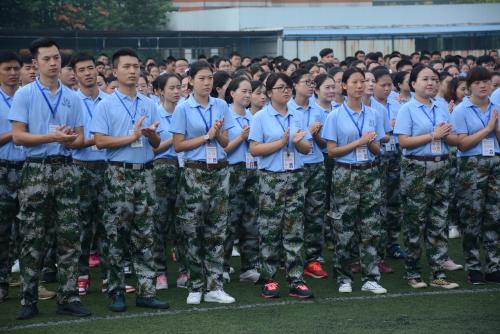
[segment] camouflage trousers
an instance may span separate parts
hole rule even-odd
[[[16,215],[19,209],[18,194],[20,183],[21,170],[13,167],[0,166],[0,289],[7,290],[11,271],[11,267],[14,261],[19,256],[19,224]]]
[[[186,255],[185,244],[183,240],[183,234],[176,219],[176,204],[179,191],[179,184],[180,170],[178,166],[174,164],[166,164],[158,160],[154,162],[153,176],[156,188],[156,200],[158,208],[157,218],[154,225],[154,252],[155,266],[157,274],[166,274],[167,270],[167,261],[168,253],[166,244],[167,242],[169,231],[171,232],[173,241],[176,248],[176,256],[180,272],[186,271]]]
[[[302,256],[304,227],[303,225],[305,192],[304,183],[304,174],[302,170],[298,170],[280,173],[264,171],[259,171],[259,214],[258,219],[261,268],[261,278],[265,281],[273,279],[281,263],[281,254],[285,256],[285,268],[288,281],[291,286],[303,282],[304,261]]]
[[[181,189],[180,193],[181,201],[177,218],[184,234],[189,277],[188,288],[190,292],[212,291],[223,289],[224,243],[228,219],[229,168],[223,168],[216,170],[209,170],[186,167],[184,171],[184,178],[181,182]]]
[[[225,249],[224,270],[229,272],[231,254],[235,239],[239,239],[239,245],[241,257],[241,272],[258,268],[259,242],[257,219],[258,193],[258,179],[256,170],[247,169],[245,164],[238,164],[229,166],[230,179],[229,184],[228,222],[224,247]]]
[[[80,224],[81,234],[80,238],[81,244],[81,254],[79,262],[79,276],[90,275],[89,258],[92,245],[96,246],[100,256],[100,265],[102,278],[108,278],[109,259],[108,255],[109,251],[109,247],[103,222],[103,217],[106,199],[108,195],[105,175],[106,167],[88,167],[76,165],[80,172],[80,202],[79,206],[80,212]]]
[[[466,270],[481,270],[480,254],[481,242],[484,249],[486,264],[486,272],[500,271],[500,156],[490,157],[475,156],[458,158],[459,170],[457,184],[458,203],[463,231],[463,247]]]
[[[41,267],[48,248],[53,240],[57,240],[56,246],[57,256],[57,278],[59,283],[57,293],[57,303],[67,303],[79,300],[77,288],[78,264],[81,250],[80,245],[79,206],[79,172],[73,164],[50,164],[30,162],[26,162],[22,170],[21,183],[19,195],[20,210],[18,216],[20,223],[20,231],[22,238],[20,257],[21,281],[21,305],[28,305],[38,302],[38,284]]]
[[[401,155],[398,145],[395,151],[384,152],[386,153],[380,157],[380,164],[379,168],[381,180],[381,211],[382,217],[380,242],[377,250],[379,257],[384,258],[386,249],[393,245],[398,243],[401,227],[402,216],[401,213],[401,196],[400,191],[401,179],[400,175],[401,171]]]
[[[155,295],[155,287],[153,282],[155,275],[153,252],[153,222],[157,209],[155,198],[155,186],[152,174],[152,169],[135,170],[113,165],[109,165],[106,171],[106,181],[110,196],[107,198],[103,220],[109,245],[109,262],[110,268],[109,272],[108,291],[110,296],[120,293],[125,293],[125,276],[123,271],[125,247],[129,250],[137,282],[137,295],[145,297],[151,297]]]
[[[423,236],[426,249],[426,255],[434,277],[444,277],[441,267],[442,263],[447,260],[448,255],[447,222],[449,187],[449,161],[431,162],[412,160],[403,157],[402,166],[403,224],[404,228],[405,247],[407,254],[405,261],[406,279],[421,278],[421,269],[419,265],[422,251],[421,241]]]
[[[452,146],[450,149],[450,161],[449,184],[450,189],[448,216],[448,226],[460,226],[460,217],[459,212],[460,210],[457,204],[458,198],[457,187],[458,167],[457,148]]]
[[[332,220],[335,248],[333,260],[334,273],[337,277],[337,283],[352,282],[353,278],[351,270],[351,263],[359,254],[362,273],[362,281],[380,281],[380,274],[377,262],[377,254],[376,247],[379,241],[380,233],[380,208],[381,194],[380,175],[377,167],[360,170],[350,169],[336,165],[333,175],[333,188],[331,202],[331,209],[328,214]],[[353,252],[354,248],[358,252]]]
[[[325,214],[324,223],[325,221],[324,228],[324,240],[333,242],[333,237],[332,233],[331,220],[328,215],[330,208],[330,203],[332,188],[332,184],[334,165],[334,160],[328,157],[328,154],[323,154],[324,156],[325,177],[324,182],[325,190],[324,188],[325,196],[325,208],[324,210]]]
[[[304,177],[305,198],[304,213],[304,244],[305,262],[317,261],[321,254],[324,243],[325,207],[325,168],[322,162],[317,164],[305,164],[303,169]]]

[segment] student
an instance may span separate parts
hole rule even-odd
[[[334,53],[333,49],[329,48],[325,48],[321,50],[319,54],[320,58],[320,62],[325,64],[328,63],[333,63],[334,57]]]
[[[213,85],[211,93],[211,97],[216,98],[223,100],[225,99],[225,95],[227,87],[228,87],[231,80],[231,75],[226,72],[215,72],[213,75]]]
[[[462,77],[456,77],[449,81],[448,88],[446,92],[443,96],[447,103],[453,102],[452,105],[457,105],[461,103],[469,94],[468,88],[466,82],[466,78]],[[454,110],[448,110],[451,112]]]
[[[109,94],[113,94],[116,88],[118,88],[118,81],[116,77],[114,76],[109,76],[111,77],[106,77],[105,81],[106,85],[105,93]]]
[[[303,258],[302,260],[304,203],[305,196],[302,154],[308,154],[311,149],[311,136],[302,123],[302,117],[286,106],[291,97],[293,83],[289,77],[282,73],[274,73],[269,76],[266,85],[266,89],[270,102],[253,117],[249,133],[250,147],[250,153],[258,158],[259,178],[259,214],[258,218],[262,290],[262,297],[267,298],[276,298],[280,296],[280,289],[275,277],[281,261],[280,250],[284,248],[286,276],[289,286],[289,295],[298,298],[313,298],[313,293],[304,282],[303,275]]]
[[[177,58],[175,64],[175,73],[179,74],[180,75],[185,75],[187,70],[188,70],[189,64],[186,58]]]
[[[396,94],[391,93],[390,98],[393,94],[393,98],[401,104],[405,104],[405,103],[409,102],[412,96],[412,93],[410,89],[409,82],[410,72],[398,72],[394,77],[393,84],[396,90]]]
[[[231,64],[228,58],[218,58],[215,64],[216,69],[221,72],[225,72],[229,74],[231,71]]]
[[[36,80],[37,71],[36,67],[33,63],[33,57],[30,55],[24,55],[22,56],[21,57],[22,65],[20,75],[21,86],[24,86]]]
[[[282,62],[278,67],[281,72],[286,74],[287,76],[291,77],[291,76],[297,69],[296,65],[294,63],[287,60],[286,60]]]
[[[340,67],[336,67],[331,69],[328,74],[329,74],[334,78],[335,84],[335,91],[334,100],[332,101],[332,105],[333,109],[335,109],[341,106],[344,102],[345,98],[343,94],[342,82],[342,78],[344,70],[343,71]]]
[[[254,115],[264,107],[264,106],[267,102],[267,98],[265,86],[261,81],[255,80],[251,80],[252,91],[250,107],[249,109],[252,115]]]
[[[401,175],[403,207],[403,220],[406,256],[405,262],[407,283],[413,288],[424,288],[428,285],[422,280],[419,265],[422,248],[421,243],[422,233],[425,240],[426,248],[429,253],[428,259],[431,270],[431,286],[449,289],[458,288],[458,284],[448,280],[440,265],[447,260],[448,245],[446,231],[449,189],[449,144],[453,144],[452,138],[448,138],[452,128],[449,122],[449,112],[432,99],[439,85],[439,75],[437,71],[427,66],[416,66],[410,74],[410,85],[415,94],[414,98],[401,107],[397,116],[394,133],[398,135],[400,146],[403,150],[402,171]]]
[[[362,99],[365,88],[365,75],[363,71],[357,68],[349,68],[342,75],[342,85],[347,95],[346,101],[337,109],[328,115],[323,129],[322,136],[327,142],[329,156],[335,159],[334,182],[331,201],[331,209],[328,214],[332,220],[335,249],[334,264],[334,270],[339,286],[339,292],[344,293],[352,292],[352,274],[350,268],[353,257],[358,255],[351,252],[352,244],[355,234],[359,239],[358,243],[362,274],[362,291],[369,291],[376,294],[382,294],[388,291],[379,285],[380,273],[377,263],[376,246],[379,238],[380,220],[379,210],[380,196],[380,180],[376,157],[380,152],[380,139],[385,135],[382,123],[374,110],[362,104]]]
[[[257,221],[258,191],[257,160],[249,153],[249,146],[248,137],[252,115],[250,111],[246,109],[250,103],[252,88],[250,81],[245,77],[239,77],[232,80],[226,92],[226,101],[229,105],[235,126],[228,131],[229,142],[225,149],[228,157],[230,177],[229,186],[229,193],[228,226],[226,232],[224,274],[226,282],[229,278],[230,261],[235,239],[239,240],[239,246],[241,257],[241,272],[238,279],[243,282],[257,282],[260,275],[258,271],[259,238]]]
[[[451,121],[457,136],[458,146],[458,161],[457,190],[459,214],[463,228],[463,249],[468,280],[472,284],[482,284],[486,281],[500,284],[500,251],[498,244],[500,239],[499,230],[500,223],[499,202],[500,186],[499,182],[500,168],[500,150],[499,146],[500,132],[498,117],[500,105],[494,104],[488,97],[491,87],[491,74],[485,67],[473,67],[467,79],[467,86],[471,93],[471,97],[456,107],[451,116]],[[483,276],[480,255],[481,242],[485,253],[485,269],[486,275]]]
[[[177,214],[177,218],[183,231],[187,249],[186,254],[189,274],[187,304],[199,304],[203,296],[205,302],[232,303],[236,300],[223,290],[223,276],[224,253],[223,245],[227,226],[228,208],[229,175],[227,157],[224,148],[228,143],[228,130],[235,125],[226,102],[210,96],[214,81],[214,75],[209,64],[203,61],[193,63],[189,71],[190,83],[194,91],[187,100],[176,107],[172,120],[173,145],[176,152],[184,152],[184,178],[181,182],[180,196],[181,200]]]
[[[116,51],[112,57],[112,62],[119,85],[115,92],[102,100],[96,107],[90,126],[90,132],[94,134],[96,146],[100,149],[106,149],[106,158],[109,164],[106,173],[106,181],[109,193],[106,199],[106,206],[103,219],[109,244],[109,253],[110,271],[108,283],[108,293],[112,301],[108,309],[114,312],[126,311],[125,294],[125,278],[122,266],[124,255],[123,245],[128,244],[137,282],[136,306],[155,309],[167,309],[169,304],[155,297],[153,246],[153,220],[155,216],[156,206],[154,201],[155,191],[152,173],[153,148],[159,147],[160,137],[157,132],[159,121],[156,105],[145,96],[137,92],[136,87],[140,73],[138,56],[133,50],[124,48]]]

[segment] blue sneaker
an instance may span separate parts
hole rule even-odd
[[[404,259],[406,258],[406,254],[399,244],[394,244],[389,247],[388,251],[387,251],[389,256],[395,259]]]
[[[122,293],[118,293],[112,297],[112,302],[110,306],[109,307],[110,310],[114,312],[122,312],[126,311],[126,306],[125,297]]]

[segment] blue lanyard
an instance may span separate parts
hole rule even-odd
[[[43,96],[45,101],[49,108],[54,118],[61,100],[62,94],[62,87],[60,87],[60,91],[59,91],[56,103],[54,107],[52,106],[47,97],[40,84],[37,79],[35,82],[39,90]]]
[[[475,106],[470,106],[471,108],[474,112],[477,117],[481,122],[484,128],[485,128],[488,123],[489,123],[491,116],[491,104],[490,104],[487,111],[487,121],[485,124],[479,113],[476,109]]]
[[[209,109],[210,115],[210,123],[208,124],[200,109],[199,105],[197,108],[197,110],[205,125],[206,131],[208,134],[210,127],[211,129],[212,123],[212,112],[211,105]]]
[[[275,115],[276,120],[280,126],[283,130],[283,133],[287,132],[286,131],[285,127],[283,125],[279,119],[279,115]],[[287,118],[288,124],[288,128],[290,128],[290,115],[288,115]]]
[[[93,116],[91,111],[89,107],[87,102],[87,98],[86,98],[83,100],[87,110],[89,117],[92,119]]]
[[[307,111],[308,114],[307,125],[309,128],[310,120],[311,112],[311,108],[309,107]]]
[[[391,120],[390,109],[390,105],[387,101],[387,103],[386,107],[389,121]]]
[[[115,94],[118,99],[121,103],[124,108],[127,112],[131,119],[132,123],[132,125],[134,125],[136,116],[137,115],[138,105],[138,98],[137,96],[134,104],[135,106],[134,110],[134,114],[133,115],[119,96],[115,91]]]
[[[246,120],[248,126],[249,124],[249,123],[248,119],[247,119],[243,117],[239,117],[237,118],[236,119],[236,120],[241,128],[243,129],[243,125],[240,120],[240,118],[242,118]]]
[[[1,90],[0,93],[1,94],[3,99],[5,103],[8,107],[10,110],[11,106],[11,105],[6,96]]]
[[[427,113],[424,106],[423,105],[419,108],[421,108],[423,112],[429,120],[433,126],[434,129],[436,125],[436,117],[435,106],[433,105],[431,109],[431,110],[433,114],[433,118],[431,120],[431,118]]]
[[[173,116],[168,116],[167,114],[166,119],[166,120],[170,126],[171,123],[171,117]]]
[[[364,126],[365,118],[365,110],[363,106],[362,108],[361,115],[363,118],[360,128],[358,124],[359,123],[359,119],[357,123],[354,119],[346,106],[345,102],[343,105],[343,107],[345,111],[348,115],[355,126],[357,128],[360,139],[362,136],[362,131]]]

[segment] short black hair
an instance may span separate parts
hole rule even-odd
[[[61,53],[61,68],[67,67],[71,67],[70,62],[72,58],[70,54],[65,53]]]
[[[92,61],[94,64],[95,66],[95,59],[90,54],[81,52],[83,53],[81,53],[75,54],[72,58],[70,62],[70,66],[74,69],[75,69],[76,64],[83,61]]]
[[[359,50],[355,52],[354,56],[357,57],[358,54],[365,54],[365,52],[363,50]]]
[[[476,65],[478,66],[482,66],[482,64],[486,64],[491,62],[495,63],[495,59],[491,56],[487,55],[482,55],[476,59]]]
[[[332,48],[326,48],[322,49],[319,53],[320,57],[322,57],[322,58],[330,54],[333,54],[334,52]]]
[[[399,61],[396,66],[397,71],[399,72],[401,68],[407,65],[412,66],[413,66],[412,62],[410,60],[406,59],[403,59]]]
[[[33,58],[37,58],[39,51],[40,48],[46,48],[54,46],[59,50],[60,50],[60,48],[56,41],[52,39],[46,37],[42,37],[42,38],[37,39],[32,42],[29,49],[31,54],[32,54]]]
[[[139,56],[137,54],[133,49],[129,48],[122,48],[115,51],[115,52],[112,57],[112,61],[113,67],[117,67],[119,60],[120,57],[124,56],[128,56],[138,58],[136,59],[140,60]]]
[[[492,76],[489,70],[482,66],[477,66],[472,68],[468,74],[466,81],[467,87],[470,87],[472,83],[477,82],[475,81],[491,80]]]
[[[118,77],[113,76],[109,76],[109,77],[104,78],[106,85],[107,85],[112,82],[115,81],[119,80],[116,78]]]
[[[0,64],[5,62],[16,61],[19,63],[19,66],[22,66],[22,63],[20,57],[15,53],[11,51],[8,51],[0,50]]]
[[[234,52],[231,52],[230,57],[231,59],[234,55],[235,56],[241,57],[240,53],[236,51],[232,51]]]
[[[33,58],[31,54],[24,54],[20,56],[21,64],[21,66],[24,66],[26,64],[33,64]]]
[[[420,64],[420,65],[415,66],[411,71],[409,80],[410,90],[413,92],[415,92],[414,88],[412,84],[412,83],[417,81],[419,73],[424,70],[427,69],[431,70],[436,76],[439,76],[439,74],[436,70],[429,66]]]
[[[266,83],[266,92],[270,92],[273,90],[274,86],[279,79],[283,80],[288,87],[293,88],[293,83],[291,79],[286,74],[282,73],[271,73],[268,77]]]

